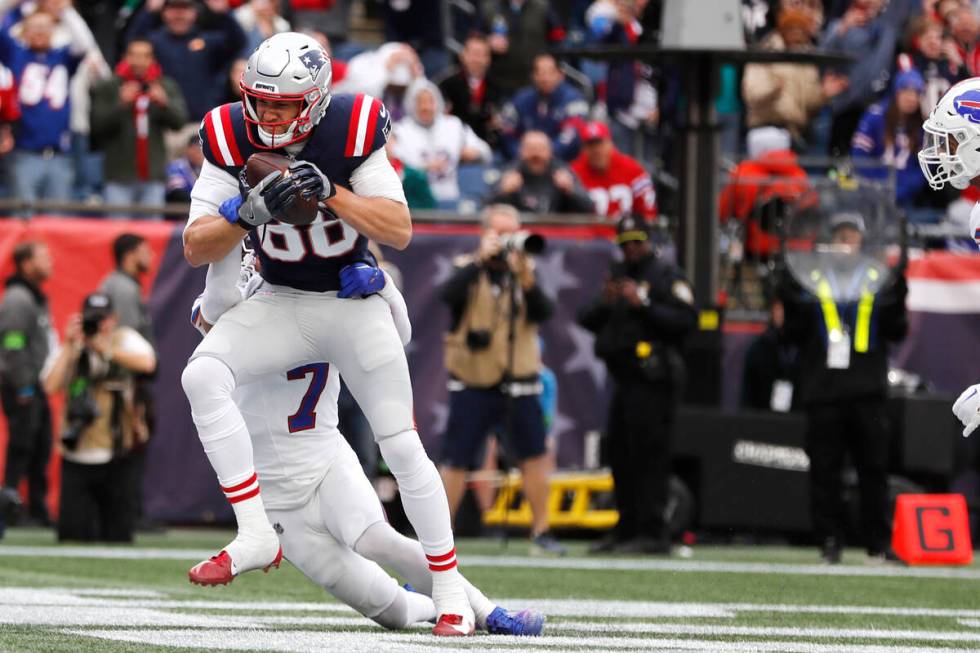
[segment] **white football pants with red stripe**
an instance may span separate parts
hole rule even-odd
[[[221,361],[231,373],[234,385],[244,385],[270,374],[279,374],[304,364],[323,361],[336,366],[372,427],[382,455],[398,484],[403,505],[433,570],[433,598],[440,614],[460,614],[471,623],[473,619],[456,566],[454,544],[445,490],[435,466],[427,456],[414,426],[412,390],[406,357],[386,301],[377,295],[361,299],[338,299],[335,292],[315,293],[266,284],[257,294],[226,312],[197,347],[184,373],[184,384],[205,450],[209,446],[199,417],[219,413],[226,426],[218,430],[222,436],[231,432],[235,448],[245,451],[246,455],[227,454],[245,479],[252,463],[251,444],[241,416],[231,397],[232,389],[222,385],[220,408],[198,405],[193,394],[209,379],[213,367],[204,361]],[[231,471],[222,460],[228,447],[207,454],[221,480]]]

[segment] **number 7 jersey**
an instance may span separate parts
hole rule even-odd
[[[306,291],[322,292],[340,290],[339,271],[347,265],[357,262],[376,263],[367,248],[367,239],[326,206],[321,204],[320,214],[311,225],[296,226],[274,221],[250,231],[249,239],[261,263],[261,275],[270,283]],[[309,137],[295,147],[272,151],[313,163],[337,186],[351,189],[351,179],[357,169],[376,153],[382,158],[390,129],[390,116],[381,101],[365,94],[339,94],[332,97],[323,117]],[[237,178],[248,157],[261,149],[251,144],[259,141],[259,134],[246,131],[256,129],[245,122],[241,102],[216,107],[204,116],[200,131],[202,149],[206,160]]]

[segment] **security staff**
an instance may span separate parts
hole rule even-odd
[[[25,475],[28,480],[29,520],[39,525],[49,525],[49,519],[45,501],[48,486],[46,472],[51,450],[52,437],[51,416],[46,396],[40,382],[40,375],[55,336],[52,331],[47,299],[42,290],[43,283],[50,277],[52,265],[47,246],[40,242],[23,242],[14,247],[13,257],[15,272],[8,280],[0,309],[0,397],[7,420],[9,436],[5,468],[4,485],[15,489]]]
[[[888,363],[888,343],[903,339],[908,328],[905,300],[907,288],[903,269],[899,269],[892,282],[887,280],[888,270],[875,260],[860,253],[866,227],[861,215],[851,212],[837,212],[829,218],[830,246],[834,259],[815,257],[807,274],[815,293],[804,291],[796,282],[785,279],[780,291],[785,305],[787,336],[800,345],[800,396],[808,418],[806,445],[810,461],[811,513],[823,560],[829,564],[840,563],[843,543],[844,509],[841,482],[845,453],[850,453],[858,474],[860,493],[860,512],[866,551],[873,560],[890,558],[890,522],[887,510],[887,470],[890,446],[885,407]],[[849,287],[854,300],[839,299]]]
[[[605,362],[615,383],[608,424],[608,440],[619,518],[615,532],[592,547],[592,552],[617,551],[637,553],[669,553],[670,547],[666,514],[671,463],[671,434],[684,375],[680,349],[684,337],[695,328],[697,318],[691,286],[680,269],[658,259],[653,250],[647,225],[640,219],[626,215],[617,226],[617,242],[622,250],[624,260],[613,264],[601,295],[579,313],[579,324],[596,334],[595,351]]]

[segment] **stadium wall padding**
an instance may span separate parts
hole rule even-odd
[[[77,311],[85,295],[95,289],[113,267],[111,244],[116,235],[127,231],[145,236],[156,254],[155,266],[144,282],[160,357],[156,388],[158,424],[150,446],[144,487],[147,512],[155,518],[180,522],[228,521],[232,516],[197,439],[180,383],[180,372],[200,338],[188,322],[191,303],[204,286],[204,268],[192,269],[182,257],[181,225],[162,222],[43,217],[28,221],[5,219],[0,237],[0,277],[12,273],[11,254],[14,244],[31,238],[48,243],[54,260],[54,275],[46,286],[55,325],[61,335],[68,316]],[[560,466],[580,466],[583,454],[583,435],[588,431],[603,428],[608,397],[605,369],[593,356],[591,337],[574,324],[575,312],[599,290],[616,247],[589,228],[544,228],[550,247],[537,261],[543,288],[556,302],[556,314],[542,330],[545,362],[558,377],[559,406],[553,430]],[[980,357],[975,355],[980,319],[980,258],[937,254],[910,264],[910,299],[912,331],[894,357],[899,364],[930,379],[940,391],[951,393],[980,380]],[[475,226],[418,225],[411,246],[403,252],[386,251],[387,257],[401,269],[405,294],[414,328],[414,339],[409,348],[418,427],[431,457],[437,459],[446,417],[446,376],[443,366],[442,339],[449,317],[438,298],[437,287],[450,275],[453,257],[475,249],[479,235]],[[734,332],[726,337],[725,376],[727,409],[735,397],[748,333]],[[919,279],[947,284],[951,301],[942,311],[915,311],[921,294],[932,289],[917,286]],[[55,509],[59,484],[57,456],[51,460],[50,508]],[[0,415],[0,466],[5,452],[6,426]],[[56,418],[60,410],[60,397],[52,400]]]

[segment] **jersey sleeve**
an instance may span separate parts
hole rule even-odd
[[[630,184],[633,195],[633,204],[632,209],[633,213],[643,216],[647,221],[651,220],[657,216],[656,195],[655,189],[650,175],[639,166]]]
[[[220,105],[204,115],[199,131],[202,150],[206,161],[222,169],[236,178],[245,161],[243,154],[245,134],[244,120],[240,103]]]
[[[877,156],[881,154],[882,148],[879,137],[881,118],[881,114],[873,109],[868,109],[861,118],[852,138],[851,147],[852,155],[861,156]]]
[[[388,139],[391,129],[391,119],[390,114],[380,99],[364,93],[355,95],[350,114],[344,151],[344,156],[348,158],[365,159],[377,151],[383,149]]]
[[[237,179],[226,171],[219,167],[205,160],[200,175],[194,184],[191,194],[191,203],[187,225],[188,226],[201,217],[207,215],[219,215],[218,211],[221,203],[227,199],[239,193]]]
[[[355,194],[366,197],[383,197],[403,204],[407,203],[402,183],[397,173],[383,150],[377,150],[355,169],[351,177],[351,188]]]

